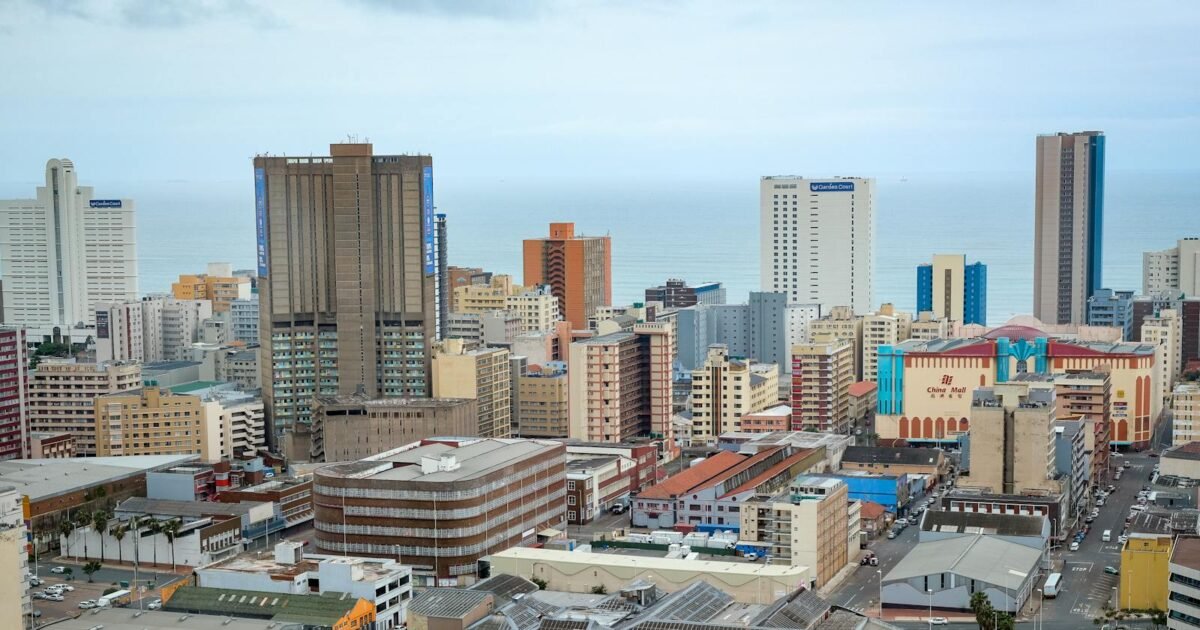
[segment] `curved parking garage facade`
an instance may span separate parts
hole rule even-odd
[[[315,543],[320,552],[394,558],[412,567],[417,583],[448,586],[469,584],[476,580],[478,559],[496,551],[535,543],[544,530],[566,526],[565,447],[560,441],[454,438],[425,440],[358,461],[321,467],[314,473]]]

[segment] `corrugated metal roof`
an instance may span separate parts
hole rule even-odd
[[[950,573],[995,585],[1001,585],[1015,581],[1035,570],[1041,554],[1040,550],[985,535],[976,535],[919,543],[883,578],[885,582],[900,581],[922,576]]]

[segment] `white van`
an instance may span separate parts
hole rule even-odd
[[[1061,577],[1062,577],[1060,573],[1051,573],[1048,577],[1043,588],[1043,594],[1045,598],[1055,598],[1060,590]]]
[[[1102,536],[1102,541],[1105,542],[1110,542],[1111,540],[1111,530],[1104,530]]]

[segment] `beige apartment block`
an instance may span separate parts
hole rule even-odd
[[[44,433],[65,433],[74,437],[76,454],[82,456],[97,456],[96,430],[94,400],[99,396],[138,389],[142,382],[141,365],[134,363],[77,363],[72,359],[42,359],[32,373],[30,379],[29,413],[30,431]]]
[[[441,342],[433,360],[433,395],[438,398],[450,398],[471,399],[478,401],[478,419],[477,436],[491,438],[508,438],[511,432],[511,422],[512,374],[509,363],[509,350],[500,348],[467,349],[462,340],[451,339]]]
[[[1172,415],[1172,444],[1178,446],[1200,440],[1200,382],[1180,382],[1173,391],[1170,408]]]
[[[570,406],[570,437],[593,442],[623,442],[638,436],[661,437],[666,445],[673,445],[672,408],[672,366],[674,358],[674,329],[669,323],[643,323],[634,325],[633,330],[597,336],[572,343],[569,350],[570,358],[569,396]]]
[[[853,537],[857,543],[857,530],[850,536],[850,506],[847,484],[836,478],[801,476],[794,480],[787,491],[770,497],[755,497],[745,503],[740,510],[740,540],[770,543],[772,557],[788,560],[787,565],[811,567],[818,587],[825,585],[850,562],[848,541]]]
[[[317,398],[314,405],[311,461],[352,461],[362,459],[432,437],[473,437],[478,430],[478,401],[472,399],[448,398],[369,398],[364,395],[349,395]]]
[[[1085,435],[1085,450],[1091,454],[1091,479],[1093,486],[1109,481],[1110,443],[1113,437],[1111,417],[1112,388],[1110,374],[1102,371],[1056,374],[1054,380],[1056,394],[1057,418],[1061,420],[1084,419],[1089,429]]]
[[[850,389],[855,381],[854,374],[853,344],[848,338],[824,343],[817,343],[793,346],[792,353],[792,381],[791,394],[793,427],[838,433],[845,433],[849,430],[850,408]]]
[[[910,314],[896,311],[891,303],[884,303],[876,313],[865,315],[862,319],[862,354],[861,358],[862,374],[861,380],[875,382],[878,377],[878,349],[880,345],[894,345],[910,338],[912,327],[912,318]]]
[[[1176,247],[1156,252],[1144,252],[1143,257],[1143,287],[1142,294],[1152,296],[1167,293],[1182,293],[1188,296],[1200,296],[1200,238],[1192,237],[1179,240]]]
[[[949,338],[952,330],[951,322],[944,318],[935,317],[932,312],[925,311],[918,314],[917,319],[911,323],[911,329],[910,338],[923,341],[931,341],[937,339],[942,339]]]
[[[524,287],[513,283],[512,276],[501,274],[493,275],[489,284],[465,285],[454,288],[454,296],[455,312],[482,314],[498,310],[505,310],[508,306],[508,298],[524,291]]]
[[[515,437],[528,438],[568,438],[570,433],[569,378],[566,369],[554,369],[548,366],[530,366],[526,373],[517,377],[518,400],[517,405],[517,416],[514,420],[513,432]]]
[[[560,310],[558,298],[554,296],[549,285],[543,285],[539,287],[525,289],[518,293],[508,296],[506,300],[506,309],[521,319],[521,334],[539,333],[553,330],[555,323],[560,320]]]
[[[853,368],[856,379],[861,381],[862,367],[863,319],[857,316],[851,308],[846,306],[838,306],[833,308],[829,314],[809,323],[809,340],[815,344],[826,344],[840,340],[849,340],[851,344],[851,354],[853,358]]]
[[[1041,491],[1061,492],[1060,484],[1055,479],[1055,442],[1056,396],[1052,381],[1047,388],[1044,384],[1013,381],[975,390],[972,402],[970,432],[972,458],[969,477],[961,484],[986,489],[999,494],[1022,494]]]
[[[712,443],[723,433],[741,431],[741,417],[775,406],[779,401],[779,369],[777,365],[754,363],[747,359],[729,356],[728,345],[716,344],[709,347],[707,358],[703,366],[692,372],[692,385],[691,394],[692,408],[691,443],[696,444]]]
[[[1173,309],[1162,309],[1157,316],[1147,317],[1142,321],[1141,338],[1143,343],[1159,346],[1159,358],[1157,362],[1160,374],[1161,395],[1165,398],[1170,394],[1172,385],[1182,369],[1183,351],[1182,334],[1182,322],[1178,312]]]
[[[208,429],[201,397],[192,395],[176,394],[154,385],[147,385],[139,389],[99,396],[94,402],[94,416],[96,436],[96,456],[199,454],[204,461],[218,461],[222,453],[211,451],[212,446],[206,438]]]
[[[182,300],[209,300],[212,304],[212,313],[220,313],[229,311],[234,300],[251,298],[251,279],[246,276],[234,276],[231,265],[227,263],[209,263],[205,274],[180,275],[177,282],[171,284],[171,291],[174,298]]]

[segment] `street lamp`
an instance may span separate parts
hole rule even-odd
[[[928,623],[928,626],[931,630],[932,626],[932,590],[927,588],[927,592],[929,599],[929,611],[927,619]]]
[[[1043,624],[1042,617],[1042,609],[1044,602],[1044,594],[1042,589],[1037,589],[1039,596],[1038,623],[1039,630],[1041,630]]]

